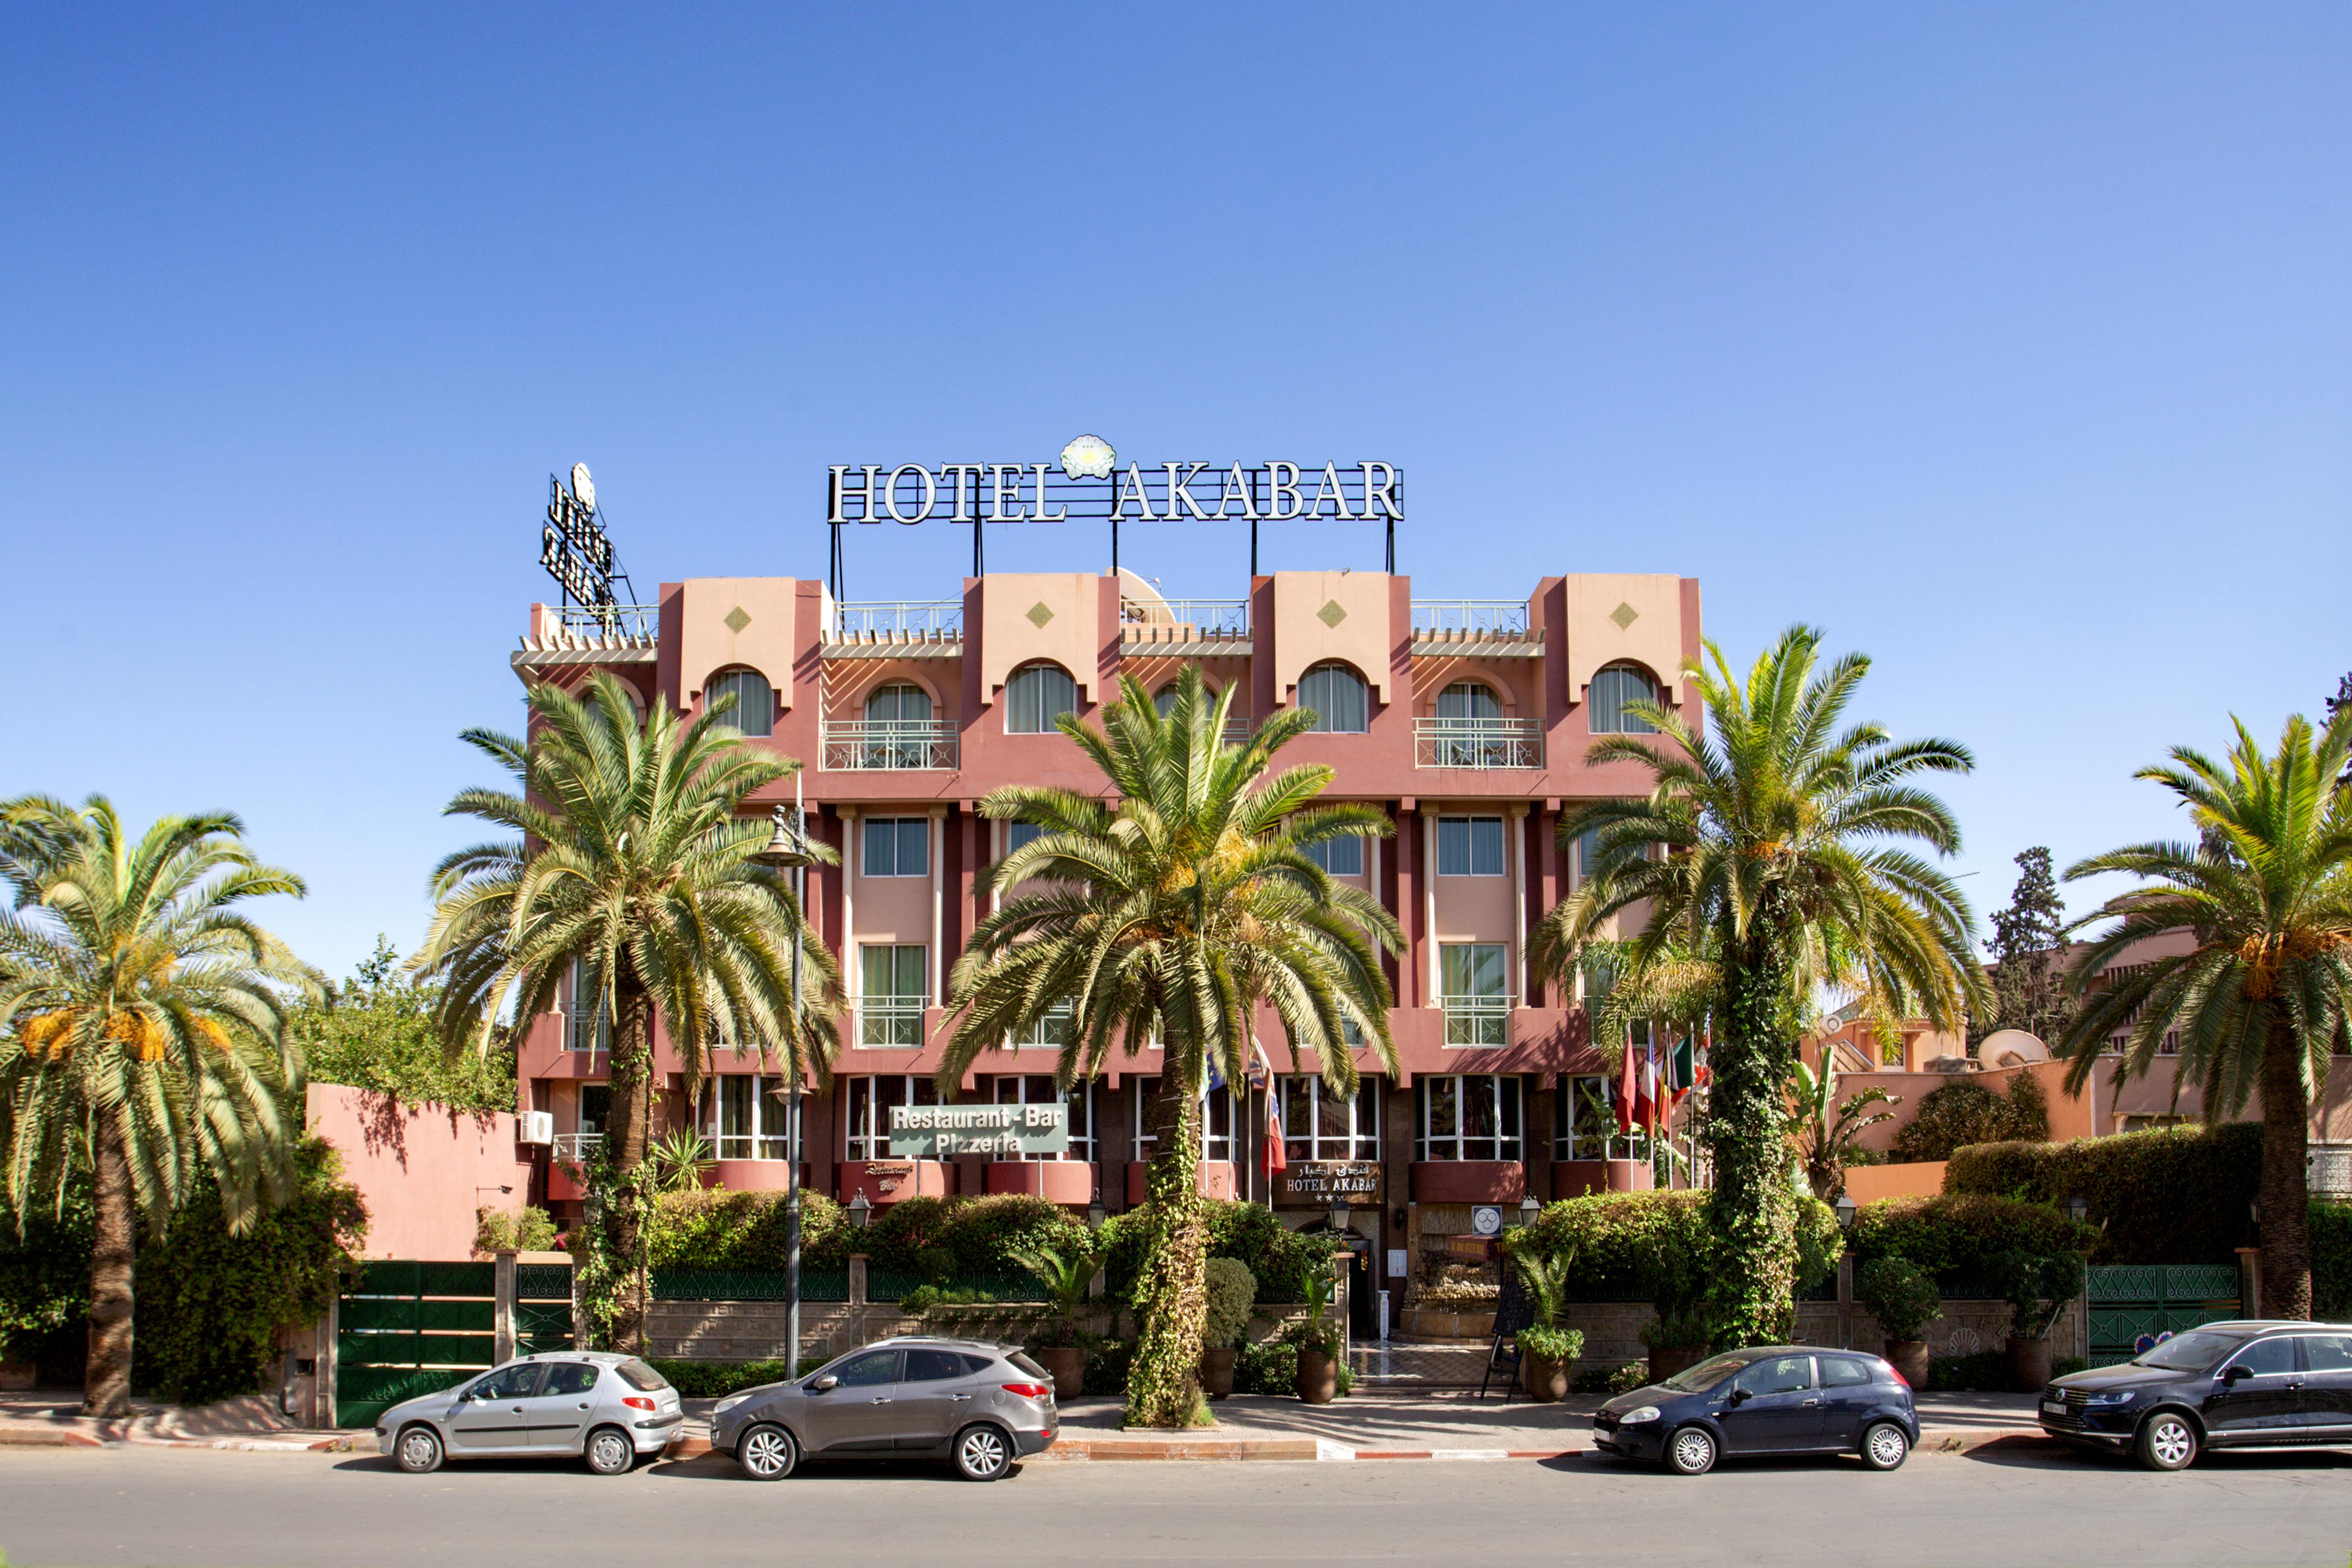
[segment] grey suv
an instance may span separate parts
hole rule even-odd
[[[1016,1347],[975,1340],[927,1336],[902,1336],[878,1341],[851,1352],[797,1381],[763,1385],[719,1401],[711,1417],[711,1444],[755,1479],[771,1481],[790,1475],[803,1458],[950,1458],[966,1479],[989,1482],[1005,1474],[1016,1458],[1041,1452],[1054,1442],[1058,1423],[1051,1376]]]

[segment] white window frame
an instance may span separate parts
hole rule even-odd
[[[1509,858],[1506,821],[1501,814],[1442,814],[1438,819],[1437,874],[1441,877],[1505,877],[1508,872]],[[1448,870],[1449,837],[1454,838],[1463,870]],[[1481,847],[1492,847],[1492,870],[1480,869]],[[1490,844],[1482,830],[1489,826],[1493,829]]]
[[[882,1161],[890,1159],[887,1118],[881,1113],[893,1105],[927,1105],[938,1103],[935,1081],[924,1074],[872,1074],[844,1077],[840,1082],[843,1113],[843,1159],[853,1161]]]
[[[1055,720],[1063,714],[1075,714],[1080,710],[1076,683],[1071,673],[1052,661],[1033,661],[1013,671],[1003,688],[1004,721],[1006,734],[1059,734]],[[1055,713],[1045,715],[1043,725],[1034,729],[1014,727],[1016,703],[1015,687],[1025,678],[1042,674],[1056,675],[1068,684],[1069,706]]]
[[[726,721],[746,737],[767,737],[772,736],[775,714],[774,686],[761,671],[736,665],[710,676],[705,690],[705,710],[730,685],[738,690],[738,706]],[[740,688],[745,678],[757,681],[765,690],[765,704],[745,702]]]
[[[611,1051],[611,1012],[603,1007],[601,998],[591,1000],[582,995],[588,986],[584,962],[575,959],[570,967],[564,1014],[563,1048],[568,1051]],[[583,1044],[592,1009],[595,1015],[593,1039]]]
[[[1060,1155],[1024,1153],[1011,1158],[1034,1163],[1057,1160],[1090,1164],[1096,1159],[1097,1141],[1093,1112],[1093,1082],[1082,1080],[1065,1094],[1055,1088],[1052,1074],[996,1074],[991,1090],[993,1104],[1013,1104],[1065,1103],[1068,1107],[1068,1152]]]
[[[1205,1094],[1198,1124],[1201,1133],[1200,1158],[1204,1161],[1234,1159],[1233,1129],[1236,1124],[1237,1105],[1231,1084]],[[1157,1135],[1149,1131],[1150,1101],[1157,1094],[1160,1080],[1155,1075],[1131,1077],[1130,1107],[1132,1116],[1131,1157],[1137,1163],[1148,1163],[1156,1148]],[[1218,1110],[1223,1112],[1225,1132],[1213,1130]]]
[[[1507,1073],[1470,1074],[1420,1075],[1414,1081],[1415,1160],[1433,1163],[1489,1162],[1517,1163],[1523,1161],[1526,1135],[1524,1091],[1517,1075]],[[1473,1082],[1491,1083],[1496,1098],[1496,1132],[1492,1139],[1476,1139],[1464,1133],[1463,1108]],[[1450,1129],[1432,1129],[1438,1086],[1451,1084],[1454,1111]],[[1466,1152],[1474,1141],[1492,1141],[1496,1146],[1493,1154]],[[1505,1126],[1516,1124],[1517,1132],[1505,1133]]]
[[[924,816],[900,815],[875,815],[859,819],[860,874],[871,878],[897,878],[927,877],[930,874],[929,852],[930,820]],[[875,836],[885,828],[890,847],[889,869],[876,870]],[[909,826],[917,830],[918,843],[911,870],[906,868],[906,841]]]
[[[1509,1019],[1514,1001],[1509,990],[1510,968],[1509,944],[1502,942],[1444,942],[1439,944],[1439,970],[1444,989],[1440,998],[1445,1022],[1445,1046],[1465,1048],[1494,1048],[1508,1044]],[[1480,967],[1479,955],[1491,952],[1495,958],[1488,970],[1501,983],[1494,991],[1453,991],[1454,977],[1447,972],[1457,967],[1455,955],[1467,955],[1458,964],[1475,977]]]
[[[1334,877],[1362,877],[1365,866],[1364,840],[1360,835],[1343,835],[1300,846],[1304,856]],[[1341,855],[1352,857],[1353,865],[1343,865],[1339,862]]]
[[[702,1129],[716,1158],[730,1161],[764,1161],[781,1163],[787,1157],[787,1109],[781,1097],[787,1080],[779,1075],[753,1073],[713,1073],[706,1094]],[[748,1127],[737,1133],[725,1133],[729,1099],[748,1093]],[[740,1092],[730,1086],[741,1084],[749,1087]]]
[[[1318,664],[1302,674],[1297,687],[1297,706],[1312,711],[1317,716],[1312,733],[1348,734],[1368,734],[1373,702],[1369,683],[1360,672],[1342,662],[1328,660]],[[1307,695],[1307,683],[1318,674],[1336,674],[1351,680],[1361,697],[1363,724],[1342,728],[1331,723],[1332,715],[1310,700]]]
[[[1379,1079],[1368,1074],[1360,1078],[1357,1094],[1347,1101],[1348,1131],[1323,1133],[1321,1120],[1322,1106],[1335,1098],[1318,1075],[1282,1075],[1273,1080],[1273,1135],[1282,1138],[1287,1160],[1374,1161],[1381,1159],[1381,1126]],[[1294,1108],[1301,1109],[1307,1132],[1302,1134],[1291,1133]]]
[[[1623,709],[1629,701],[1645,700],[1664,706],[1664,688],[1654,674],[1643,666],[1625,661],[1617,661],[1596,671],[1588,685],[1588,729],[1590,734],[1654,734],[1656,728],[1645,720],[1627,717]],[[1612,682],[1609,699],[1614,726],[1603,728],[1601,687],[1604,676],[1635,675],[1647,684],[1647,692],[1629,697]]]
[[[922,1015],[929,1001],[929,947],[925,944],[880,942],[857,945],[860,988],[857,1003],[857,1046],[863,1049],[916,1049],[922,1043]],[[878,991],[871,988],[867,956],[887,950],[891,955],[891,991]],[[919,953],[918,989],[899,990],[899,956],[909,949]],[[872,1038],[878,1032],[886,1038]]]

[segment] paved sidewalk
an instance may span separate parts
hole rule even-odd
[[[157,1401],[133,1399],[133,1415],[120,1420],[100,1420],[79,1416],[80,1390],[57,1389],[0,1395],[0,1446],[100,1447],[126,1443],[158,1446],[279,1451],[341,1450],[356,1437],[373,1445],[372,1434],[303,1430],[286,1420],[265,1396],[247,1396],[193,1409]]]

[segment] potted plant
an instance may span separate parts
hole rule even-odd
[[[1640,1329],[1640,1339],[1649,1352],[1650,1382],[1659,1382],[1690,1367],[1706,1356],[1708,1350],[1708,1330],[1703,1313],[1694,1305],[1667,1306],[1661,1303],[1657,1319]]]
[[[1059,1246],[1041,1245],[1033,1249],[1013,1251],[1013,1260],[1045,1284],[1050,1307],[1040,1342],[1031,1348],[1053,1380],[1057,1398],[1066,1400],[1083,1394],[1086,1352],[1080,1338],[1079,1322],[1097,1268],[1091,1245],[1081,1240]]]
[[[2049,1383],[2053,1373],[2053,1349],[2049,1333],[2058,1315],[2085,1289],[2086,1270],[2083,1259],[2073,1252],[2038,1254],[2020,1251],[1999,1254],[1990,1260],[1990,1272],[2004,1288],[2014,1312],[2007,1349],[2011,1386],[2018,1392],[2037,1392]]]
[[[1308,1271],[1306,1281],[1307,1317],[1286,1331],[1285,1339],[1297,1348],[1296,1394],[1304,1404],[1318,1405],[1332,1402],[1338,1393],[1338,1364],[1345,1343],[1340,1327],[1330,1313],[1336,1300],[1336,1274],[1328,1260]]]
[[[1222,1400],[1233,1393],[1236,1349],[1248,1326],[1253,1312],[1257,1284],[1255,1275],[1241,1260],[1212,1257],[1205,1265],[1206,1295],[1200,1380],[1203,1393],[1212,1400]]]
[[[1570,1258],[1546,1258],[1530,1249],[1510,1255],[1528,1290],[1532,1322],[1517,1332],[1516,1342],[1521,1355],[1521,1382],[1531,1400],[1555,1403],[1565,1398],[1570,1389],[1571,1364],[1580,1356],[1584,1340],[1580,1331],[1561,1329],[1558,1322],[1563,1309]]]
[[[1942,1301],[1931,1278],[1915,1264],[1902,1258],[1885,1258],[1861,1264],[1854,1275],[1855,1296],[1877,1321],[1885,1335],[1884,1356],[1916,1391],[1926,1389],[1929,1368],[1929,1350],[1924,1333],[1942,1313]]]

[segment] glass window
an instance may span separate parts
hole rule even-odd
[[[600,990],[583,961],[576,959],[571,965],[565,1016],[565,1048],[576,1051],[610,1051],[610,1013],[602,1005]]]
[[[1735,1380],[1734,1387],[1755,1396],[1801,1392],[1812,1386],[1811,1357],[1807,1355],[1779,1355],[1765,1357],[1755,1362]]]
[[[1034,734],[1055,732],[1056,718],[1076,711],[1076,684],[1070,674],[1055,664],[1040,664],[1027,666],[1014,674],[1005,687],[1007,733]]]
[[[1748,1353],[1733,1353],[1717,1356],[1664,1380],[1661,1385],[1687,1393],[1706,1391],[1748,1364]]]
[[[615,1369],[619,1376],[633,1388],[642,1392],[651,1392],[667,1388],[671,1386],[661,1375],[642,1360],[632,1358],[618,1364]]]
[[[861,945],[861,994],[858,1005],[860,1046],[869,1047],[918,1047],[921,1044],[922,1015],[929,996],[925,945]]]
[[[929,694],[919,686],[906,683],[890,683],[877,688],[867,700],[866,719],[869,725],[927,724],[932,719],[932,703]]]
[[[774,707],[772,685],[762,674],[750,670],[731,670],[711,679],[705,694],[706,712],[724,696],[734,696],[735,706],[720,722],[731,725],[745,736],[766,737],[772,733]]]
[[[1847,1357],[1823,1356],[1818,1358],[1822,1386],[1826,1388],[1862,1385],[1873,1382],[1873,1375],[1869,1366],[1858,1360]]]
[[[1647,673],[1633,665],[1616,664],[1596,672],[1589,686],[1589,725],[1591,734],[1655,734],[1654,725],[1624,710],[1628,704],[1638,701],[1657,704],[1659,696],[1658,686]]]
[[[535,1393],[544,1370],[544,1363],[520,1362],[500,1368],[476,1383],[469,1392],[477,1399],[493,1400],[529,1397]]]
[[[1457,1046],[1500,1046],[1507,1043],[1509,1000],[1507,984],[1507,946],[1499,943],[1440,944],[1442,998],[1446,1025],[1446,1044]]]
[[[1235,1124],[1234,1092],[1230,1085],[1208,1092],[1199,1118],[1202,1141],[1201,1158],[1210,1160],[1230,1160],[1233,1156],[1233,1130]],[[1159,1077],[1134,1078],[1131,1105],[1134,1129],[1132,1159],[1148,1162],[1156,1147],[1157,1136],[1151,1130],[1154,1101],[1160,1090]]]
[[[599,1369],[593,1364],[572,1363],[556,1363],[551,1364],[546,1385],[542,1392],[549,1396],[577,1395],[593,1390],[599,1379]]]
[[[1482,684],[1471,682],[1456,682],[1446,686],[1439,695],[1436,715],[1440,719],[1477,721],[1499,719],[1502,706],[1492,690]]]
[[[1353,671],[1342,664],[1326,664],[1307,671],[1298,683],[1297,706],[1315,713],[1314,730],[1337,733],[1364,733],[1368,730],[1369,702],[1367,684]]]
[[[883,1385],[898,1381],[899,1351],[888,1350],[856,1355],[834,1367],[831,1374],[842,1387],[867,1387]]]
[[[1354,1097],[1336,1095],[1318,1077],[1303,1075],[1280,1077],[1273,1081],[1274,1112],[1284,1139],[1286,1157],[1294,1160],[1377,1160],[1380,1156],[1379,1081],[1361,1077]]]
[[[1432,1076],[1416,1080],[1416,1159],[1431,1161],[1469,1160],[1474,1161],[1518,1160],[1523,1157],[1520,1080],[1514,1075],[1465,1074]]]
[[[872,877],[929,875],[928,817],[868,817],[863,821],[863,874]]]
[[[782,1079],[752,1074],[724,1074],[713,1078],[714,1106],[707,1128],[718,1158],[724,1160],[782,1160],[787,1157],[786,1108],[782,1100]]]
[[[1171,714],[1179,696],[1177,685],[1172,683],[1158,691],[1153,699],[1154,707],[1158,716],[1164,720]]]
[[[610,1085],[604,1083],[582,1084],[579,1102],[579,1130],[583,1134],[601,1135],[609,1120],[611,1101]]]
[[[929,694],[910,683],[890,683],[878,687],[867,700],[865,767],[878,768],[919,768],[931,765],[932,705]]]
[[[1609,1096],[1609,1079],[1599,1074],[1561,1078],[1554,1103],[1554,1159],[1564,1161],[1632,1157],[1630,1144],[1622,1138]]]
[[[2210,1368],[2243,1342],[2242,1336],[2202,1331],[2179,1333],[2135,1359],[2134,1364],[2187,1372],[2201,1372]]]
[[[2315,1374],[2352,1372],[2352,1335],[2305,1335],[2302,1341],[2306,1372]]]
[[[2254,1341],[2247,1345],[2230,1364],[2258,1376],[2290,1375],[2296,1370],[2295,1348],[2293,1337],[2278,1337]]]
[[[936,1082],[929,1075],[877,1075],[847,1078],[845,1082],[845,1159],[862,1161],[886,1160],[889,1157],[890,1108],[900,1105],[937,1105]]]
[[[1045,830],[1038,824],[1018,821],[1007,821],[1004,825],[1004,843],[1007,855],[1043,835]]]
[[[1066,1093],[1057,1089],[1052,1074],[999,1074],[993,1079],[992,1102],[998,1104],[1048,1103],[1059,1101],[1068,1106],[1069,1151],[1062,1156],[1035,1155],[1023,1157],[1041,1160],[1055,1157],[1089,1164],[1095,1159],[1095,1140],[1091,1114],[1092,1087],[1090,1082],[1075,1083]]]
[[[1306,858],[1334,876],[1357,877],[1364,873],[1364,841],[1361,837],[1352,836],[1326,840],[1302,846],[1302,852]]]
[[[1500,816],[1484,817],[1440,817],[1438,837],[1438,873],[1442,876],[1501,876],[1505,874],[1503,820]]]
[[[967,1375],[968,1358],[954,1352],[910,1347],[906,1353],[906,1362],[900,1382],[916,1383],[958,1379]]]

